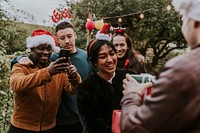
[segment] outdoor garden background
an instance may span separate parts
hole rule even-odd
[[[171,0],[81,0],[80,2],[74,2],[66,1],[66,7],[69,7],[70,11],[72,14],[72,23],[74,24],[76,32],[78,37],[76,43],[77,47],[85,49],[88,35],[88,32],[85,26],[86,22],[87,22],[88,14],[92,14],[92,21],[104,20],[104,22],[108,22],[113,24],[118,23],[118,19],[121,18],[123,23],[128,23],[129,27],[127,28],[127,32],[131,37],[137,51],[138,51],[145,57],[146,65],[148,72],[157,76],[161,70],[164,63],[171,58],[175,56],[186,52],[187,45],[182,35],[181,30],[181,18],[174,10],[171,4]],[[39,25],[26,24],[18,21],[18,16],[8,16],[5,11],[1,9],[1,2],[9,2],[9,0],[0,0],[0,133],[6,132],[10,123],[10,117],[12,113],[13,99],[13,94],[9,87],[10,63],[13,57],[20,54],[26,54],[25,49],[26,51],[26,39],[31,33],[34,29],[39,28],[43,28],[51,30],[54,34],[54,26],[51,27],[47,27]],[[91,34],[92,36],[98,31],[94,28]],[[26,19],[32,19],[27,13]],[[58,10],[62,9],[64,7],[58,7]]]

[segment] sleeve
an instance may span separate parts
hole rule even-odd
[[[48,82],[50,82],[52,78],[51,77],[49,73],[48,68],[44,68],[36,71],[34,73],[28,74],[25,71],[25,66],[19,64],[19,63],[15,63],[13,67],[10,78],[10,86],[12,90],[16,93],[19,93],[24,92],[30,89],[40,86],[45,83]]]
[[[195,81],[196,83],[194,76],[192,77],[191,71],[185,71],[184,69],[176,68],[167,68],[160,74],[160,78],[157,81],[151,96],[146,98],[143,104],[141,106],[141,99],[138,94],[134,93],[130,93],[124,96],[121,101],[122,105],[121,128],[122,132],[125,133],[175,133],[183,131],[193,124],[193,120],[198,117],[199,113],[195,113],[188,115],[188,111],[189,112],[196,110],[196,104],[190,104],[193,102],[191,98],[194,94],[191,94],[195,92],[190,90],[195,87]],[[200,111],[195,111],[198,112]]]
[[[108,124],[102,115],[98,110],[99,107],[98,106],[97,108],[98,104],[94,95],[91,91],[88,91],[92,88],[88,89],[89,87],[89,86],[81,84],[77,89],[77,99],[78,111],[81,122],[83,126],[84,132],[91,133],[111,133],[111,128],[109,124]],[[92,89],[94,89],[93,87]]]
[[[21,55],[16,57],[11,61],[11,71],[13,66],[15,63],[19,63],[17,62],[23,57],[27,57],[25,55]]]
[[[64,88],[65,91],[71,94],[75,94],[76,89],[78,85],[82,82],[82,81],[80,76],[77,71],[76,75],[77,74],[76,78],[73,79],[68,77],[67,74],[63,74],[66,76],[62,79],[65,79],[65,83]]]

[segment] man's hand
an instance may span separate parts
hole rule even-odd
[[[34,64],[33,63],[28,57],[22,57],[18,62],[18,63],[26,66],[30,66]]]
[[[58,58],[55,62],[51,62],[49,66],[48,67],[50,75],[52,76],[62,72],[66,72],[68,68],[68,63],[60,63],[62,59],[63,60],[67,58],[63,57],[62,58]]]
[[[126,77],[123,81],[123,87],[124,89],[123,94],[126,95],[128,93],[133,92],[140,93],[138,94],[143,95],[145,90],[148,88],[150,88],[154,85],[150,82],[141,84],[142,83],[138,83],[133,77],[132,78],[130,74],[126,74]]]

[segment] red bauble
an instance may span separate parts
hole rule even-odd
[[[93,21],[88,21],[85,26],[89,31],[92,31],[94,29],[95,25]]]

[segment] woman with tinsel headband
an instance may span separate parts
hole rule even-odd
[[[111,42],[110,25],[111,24],[105,23],[101,31],[97,32],[96,38],[90,41],[87,48],[88,56],[93,66],[97,69],[97,73],[92,74],[85,80],[83,82],[77,89],[77,102],[79,114],[83,127],[85,133],[112,133],[111,127],[112,123],[112,114],[113,110],[117,109],[121,109],[120,104],[123,89],[122,85],[122,81],[125,77],[126,72],[121,70],[116,70],[117,62],[117,57],[116,52],[114,46]]]
[[[159,78],[155,84],[154,89],[151,96],[145,99],[143,106],[141,104],[142,99],[141,96],[145,89],[152,86],[151,84],[140,84],[135,81],[130,75],[126,75],[126,78],[123,82],[124,92],[124,96],[122,100],[122,106],[121,127],[122,133],[200,133],[200,93],[199,95],[200,89],[200,49],[200,0],[173,0],[172,4],[174,5],[176,11],[178,11],[182,16],[183,23],[182,26],[182,32],[188,44],[191,49],[191,51],[184,55],[182,55],[171,60],[166,63],[163,70],[160,74]]]

